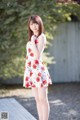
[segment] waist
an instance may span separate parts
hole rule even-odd
[[[26,60],[29,61],[35,61],[33,60],[44,61],[42,60],[42,56],[39,58],[35,58],[30,56],[26,56]]]

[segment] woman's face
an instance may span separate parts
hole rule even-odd
[[[32,33],[37,32],[39,31],[39,27],[38,23],[33,23],[31,20],[30,25],[30,29],[34,32]]]

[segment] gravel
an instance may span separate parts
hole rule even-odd
[[[80,120],[80,83],[56,83],[50,86],[49,87],[48,92],[48,96],[50,107],[50,111],[49,120]],[[0,89],[0,99],[3,98],[13,97],[14,98],[26,109],[38,120],[38,116],[36,107],[36,103],[33,96],[31,89],[27,89],[22,87],[22,85],[17,86],[15,85],[13,86],[1,86]]]

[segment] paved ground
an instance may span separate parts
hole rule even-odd
[[[50,86],[49,89],[48,95],[50,107],[50,115],[49,120],[80,120],[80,83],[64,83],[62,84],[53,84],[53,86]],[[32,93],[31,89],[19,88],[15,89],[15,88],[11,90],[12,89],[7,89],[5,88],[7,92],[6,93],[5,95],[3,91],[3,93],[4,94],[0,95],[0,98],[5,97],[12,97],[17,98],[15,99],[19,102],[38,120],[37,110],[36,108],[36,104],[33,96]]]

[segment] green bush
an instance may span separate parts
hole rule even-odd
[[[52,1],[46,0],[31,0],[33,1],[27,0],[18,0],[20,1],[14,0],[1,0],[0,3],[0,42],[0,77],[4,78],[5,79],[14,76],[23,76],[24,69],[25,63],[26,52],[27,34],[27,20],[29,16],[29,15],[36,14],[40,15],[44,23],[47,38],[48,42],[51,40],[51,34],[53,37],[56,26],[61,23],[64,22],[72,21],[71,16],[77,17],[77,20],[80,21],[80,14],[79,9],[80,11],[80,5],[76,3],[72,2],[67,3],[63,4],[54,2],[56,1],[50,0]],[[45,62],[47,58],[48,59],[47,62],[48,60],[47,64],[52,62],[52,58],[48,57],[46,58],[45,56],[49,45],[48,43],[44,54],[44,60]]]

